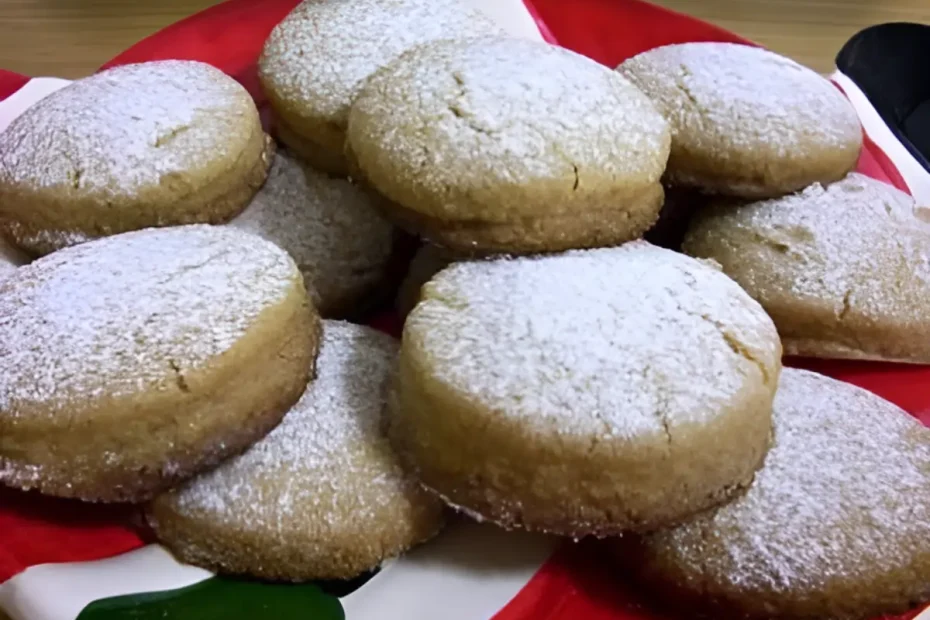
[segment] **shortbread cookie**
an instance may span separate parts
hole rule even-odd
[[[232,226],[257,234],[288,251],[303,273],[308,292],[322,316],[342,316],[352,311],[383,283],[393,251],[395,235],[393,226],[382,217],[376,206],[377,199],[370,193],[345,180],[331,178],[300,163],[288,154],[279,151],[266,183],[243,213],[231,222]]]
[[[707,192],[754,198],[774,197],[799,190],[815,182],[839,181],[856,165],[863,138],[856,112],[839,90],[826,79],[788,59],[759,48],[734,44],[705,42],[671,45],[647,51],[623,63],[618,69],[651,97],[672,126],[672,145],[666,180],[674,184],[699,188]]]
[[[726,272],[763,305],[778,327],[787,355],[885,360],[922,363],[930,362],[930,310],[926,302],[930,295],[930,224],[921,219],[910,197],[888,185],[855,173],[840,182],[824,187],[817,184],[793,196],[746,205],[722,205],[701,212],[695,219],[682,247],[690,255],[717,260]]]
[[[243,450],[274,427],[302,393],[313,368],[318,342],[319,321],[308,300],[298,268],[284,251],[257,237],[227,228],[203,225],[132,232],[62,250],[21,268],[0,283],[0,484],[61,496],[103,501],[140,501]]]
[[[98,237],[145,228],[197,223],[222,223],[240,212],[264,181],[273,153],[272,144],[262,130],[257,109],[247,91],[231,78],[207,64],[188,61],[161,61],[114,68],[74,83],[46,97],[22,114],[0,136],[0,230],[28,252],[41,255]]]
[[[407,319],[392,399],[392,438],[400,454],[426,485],[452,505],[499,524],[574,536],[615,534],[631,529],[645,530],[669,524],[728,499],[750,482],[770,444],[772,400],[780,369],[781,348],[774,325],[756,302],[716,268],[640,241],[617,248],[574,252],[556,256],[456,263],[433,278],[424,288],[420,302]]]
[[[441,245],[460,252],[523,253],[611,245],[639,237],[655,222],[663,201],[660,180],[669,154],[669,128],[650,101],[623,77],[576,53],[547,44],[514,39],[484,38],[432,43],[406,53],[370,78],[354,103],[349,118],[347,149],[354,171],[398,206],[390,211],[404,225]]]
[[[421,246],[417,251],[409,265],[407,273],[400,286],[395,301],[395,307],[400,317],[406,317],[418,303],[422,287],[434,276],[455,261],[454,255],[443,249],[428,243]]]
[[[697,607],[710,608],[712,618],[863,620],[895,615],[930,597],[930,432],[899,408],[860,388],[803,370],[784,370],[774,404],[774,442],[764,466],[744,496],[679,527],[644,537],[628,557],[633,572],[655,588],[664,600],[680,600],[692,617]]]
[[[242,455],[223,464],[219,468],[155,499],[148,509],[148,519],[159,539],[185,561],[222,572],[243,573],[264,578],[294,581],[351,578],[433,536],[442,525],[442,504],[405,473],[389,444],[382,419],[388,377],[397,353],[397,342],[372,328],[325,320],[317,377],[278,428]]]
[[[272,31],[259,61],[259,73],[262,85],[276,114],[277,137],[297,154],[318,168],[333,174],[344,175],[349,171],[343,152],[350,105],[366,79],[378,69],[417,45],[439,39],[473,37],[502,32],[486,15],[462,0],[309,0],[302,3]]]

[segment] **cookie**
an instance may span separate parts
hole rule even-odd
[[[799,190],[815,182],[831,182],[841,179],[855,166],[862,144],[862,133],[855,110],[834,85],[816,73],[788,59],[759,48],[735,44],[702,42],[671,45],[644,52],[618,66],[618,70],[651,97],[672,127],[672,144],[667,173],[669,183],[698,188],[708,193],[754,198],[774,197]]]
[[[317,168],[335,175],[347,175],[348,167],[343,152],[350,105],[366,79],[379,68],[415,46],[434,40],[455,37],[465,38],[502,32],[485,14],[461,0],[315,0],[302,2],[271,32],[259,61],[259,75],[262,86],[275,112],[277,137],[294,152]]]
[[[616,534],[631,529],[646,530],[677,521],[731,497],[750,482],[770,444],[772,400],[780,369],[781,346],[774,326],[756,302],[716,268],[642,241],[615,248],[573,252],[554,256],[457,263],[439,273],[423,288],[421,300],[406,322],[392,397],[392,439],[399,453],[427,487],[466,512],[502,525],[574,536]]]
[[[199,223],[221,223],[240,213],[264,181],[273,153],[271,142],[262,130],[257,109],[247,91],[231,78],[207,64],[188,61],[162,61],[117,67],[78,81],[46,97],[17,117],[0,136],[0,231],[28,252],[40,255],[95,238],[144,228]]]
[[[225,463],[217,469],[155,499],[148,509],[148,519],[160,540],[182,560],[222,572],[243,573],[267,579],[294,581],[353,578],[433,536],[442,525],[442,504],[421,488],[401,467],[388,442],[383,423],[384,403],[389,373],[397,353],[397,343],[388,336],[362,326],[324,320],[317,377],[278,427],[244,454]]]
[[[351,312],[381,285],[393,254],[394,228],[376,209],[376,198],[348,181],[329,177],[302,164],[288,154],[279,151],[266,183],[243,213],[231,222],[232,226],[258,235],[278,245],[289,252],[304,275],[306,287],[315,305],[323,316],[341,316]]]
[[[0,282],[0,484],[93,501],[140,501],[245,449],[272,429],[301,395],[312,372],[318,344],[319,321],[308,301],[298,268],[284,251],[258,237],[223,227],[201,225],[126,233],[68,248],[31,263]]]
[[[438,273],[457,260],[453,255],[439,247],[426,243],[419,248],[410,263],[406,274],[398,290],[395,301],[395,307],[400,317],[406,317],[418,303],[422,287]]]
[[[900,409],[863,389],[806,371],[784,369],[774,402],[774,443],[764,466],[744,496],[674,529],[648,535],[625,553],[637,578],[654,587],[664,600],[677,599],[693,616],[697,608],[711,609],[713,618],[806,619],[862,620],[897,615],[930,596],[930,432]]]
[[[571,51],[537,42],[492,37],[462,41],[444,41],[420,46],[371,76],[350,111],[346,148],[355,174],[396,204],[389,211],[401,224],[438,244],[461,253],[527,253],[613,245],[641,236],[657,219],[664,195],[659,180],[665,168],[670,142],[668,126],[647,98],[619,74]]]
[[[826,186],[816,185],[792,196],[744,205],[719,205],[698,214],[686,236],[682,249],[693,256],[713,259],[751,295],[760,302],[778,326],[787,354],[799,356],[883,360],[920,363],[930,362],[930,312],[925,303],[930,294],[930,226],[909,196],[882,182],[855,173],[840,182]]]

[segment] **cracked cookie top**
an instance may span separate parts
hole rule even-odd
[[[115,68],[76,82],[36,103],[0,134],[0,180],[30,188],[61,187],[104,197],[138,192],[178,173],[186,174],[204,166],[206,162],[240,152],[252,129],[239,123],[245,117],[257,114],[248,92],[234,80],[207,64],[190,61],[160,61]]]
[[[779,328],[788,354],[822,357],[842,357],[930,362],[930,347],[920,334],[930,334],[930,316],[925,301],[930,295],[930,227],[925,214],[909,196],[887,184],[853,172],[842,181],[826,186],[816,184],[792,196],[745,205],[719,204],[697,214],[682,246],[686,253],[701,258],[712,258],[764,306]]]
[[[915,601],[926,599],[930,551],[930,431],[898,407],[858,387],[806,371],[787,369],[783,370],[773,409],[774,440],[764,465],[745,494],[726,505],[691,520],[686,524],[644,538],[639,555],[623,554],[634,559],[635,572],[669,594],[670,587],[692,596],[687,602],[712,601],[725,607],[710,617],[795,618],[866,618],[906,611]]]
[[[0,136],[0,218],[9,237],[32,253],[43,254],[96,237],[149,227],[223,221],[239,212],[263,181],[271,156],[253,99],[239,83],[208,64],[190,61],[160,61],[117,67],[77,81],[39,101],[14,120]]]
[[[184,375],[216,364],[234,364],[232,349],[251,331],[264,311],[303,294],[300,272],[285,252],[253,235],[222,227],[194,226],[147,230],[115,236],[62,250],[16,270],[12,275],[0,281],[0,429],[23,418],[69,414],[75,419],[89,406],[145,393],[184,388]]]
[[[436,42],[412,49],[371,77],[354,103],[349,118],[347,153],[359,172],[383,194],[404,207],[436,219],[461,221],[509,222],[518,217],[575,214],[580,210],[627,209],[642,192],[658,182],[666,166],[670,139],[667,125],[648,98],[622,76],[580,55],[558,47],[523,39],[490,38]]]
[[[554,256],[455,263],[424,285],[420,303],[409,316],[404,333],[404,351],[422,363],[432,378],[457,394],[465,394],[475,406],[552,436],[574,437],[595,435],[605,441],[629,442],[652,436],[674,438],[677,432],[688,433],[691,426],[711,423],[742,394],[758,388],[773,389],[779,373],[781,348],[775,328],[760,306],[719,270],[701,262],[639,241],[616,248],[573,252]]]
[[[673,183],[696,186],[713,192],[754,197],[773,196],[800,189],[814,181],[836,181],[854,166],[861,146],[861,129],[854,109],[836,87],[820,75],[784,57],[759,48],[729,43],[684,43],[652,49],[624,62],[617,69],[651,97],[672,127],[672,147],[667,178]]]

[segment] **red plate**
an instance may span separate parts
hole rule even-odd
[[[722,41],[752,44],[734,34],[692,18],[636,0],[526,0],[546,39],[613,67],[632,55],[665,44],[692,41]],[[128,524],[125,509],[107,510],[7,491],[0,491],[0,582],[27,567],[38,563],[96,559],[124,552],[142,543]],[[192,59],[210,63],[238,79],[263,104],[256,77],[255,63],[268,32],[297,4],[297,0],[230,0],[171,26],[133,46],[104,66],[159,59]],[[497,618],[501,620],[654,620],[660,617],[641,608],[636,597],[618,584],[596,545],[570,545],[551,559]],[[876,363],[799,360],[789,362],[862,386],[895,403],[930,425],[930,391],[922,388],[930,383],[930,367]],[[858,170],[908,191],[899,173],[881,150],[867,140]],[[25,77],[0,70],[0,99],[12,94],[27,81]]]

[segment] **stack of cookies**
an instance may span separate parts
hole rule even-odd
[[[33,263],[0,271],[0,484],[85,501],[142,502],[154,534],[183,560],[219,571],[292,581],[356,576],[438,533],[448,507],[503,528],[610,538],[626,578],[723,618],[864,618],[902,611],[930,596],[930,432],[893,405],[846,383],[782,366],[782,355],[930,362],[930,315],[921,301],[930,293],[930,220],[902,192],[851,172],[861,150],[861,130],[852,107],[828,81],[784,58],[752,47],[713,43],[674,45],[645,52],[613,70],[566,50],[511,34],[461,0],[315,0],[302,3],[271,33],[260,61],[260,80],[275,113],[273,139],[264,132],[251,97],[235,81],[203,63],[169,61],[126,66],[78,82],[38,103],[0,135],[0,232]],[[406,322],[401,341],[342,320],[395,297]],[[412,237],[423,244],[398,292],[390,275]]]

